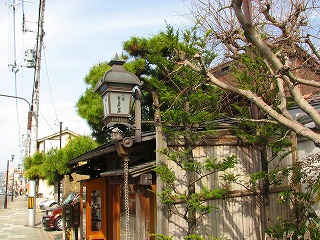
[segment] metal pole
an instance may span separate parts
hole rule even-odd
[[[62,147],[62,124],[63,122],[58,123],[60,124],[59,139],[59,149],[63,148]]]
[[[61,191],[60,187],[61,183],[61,179],[59,178],[57,181],[57,201],[60,205],[61,192],[60,189]],[[59,149],[63,148],[62,147],[62,123],[64,122],[60,122],[60,126],[59,139],[60,148]]]
[[[30,133],[31,137],[30,150],[30,156],[34,155],[38,150],[37,146],[38,140],[38,123],[39,101],[39,93],[40,79],[41,53],[44,33],[43,35],[43,22],[44,12],[45,0],[40,0],[39,8],[38,29],[37,33],[36,56],[34,82],[33,92],[32,99],[32,114],[31,129]],[[28,209],[28,226],[35,226],[36,206],[36,180],[30,180],[29,186],[29,190]]]
[[[29,101],[24,98],[16,96],[8,95],[4,94],[0,94],[1,97],[5,97],[19,99],[24,101],[28,104],[29,108],[30,111],[30,103],[28,102]]]
[[[4,204],[4,209],[7,209],[7,200],[8,186],[8,181],[9,167],[9,160],[7,160],[7,166],[6,181],[5,195]]]
[[[14,188],[14,171],[13,169],[12,180],[11,193],[11,202],[13,202]]]
[[[7,201],[8,188],[9,168],[9,161],[13,162],[14,158],[15,155],[11,155],[11,160],[8,160],[7,162],[7,166],[6,181],[5,195],[4,204],[4,209],[7,209],[7,205],[8,199]]]
[[[141,92],[139,88],[135,90],[135,142],[141,142]]]

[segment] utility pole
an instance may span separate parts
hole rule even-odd
[[[56,184],[57,200],[59,204],[61,203],[60,200],[61,196],[60,187],[61,183],[61,179],[60,178],[54,183]],[[63,122],[58,123],[60,124],[59,140],[59,144],[60,148],[59,149],[63,148],[62,147],[62,126]]]
[[[45,4],[45,0],[40,0],[39,7],[38,27],[37,32],[36,54],[35,59],[35,63],[34,82],[32,98],[32,104],[31,108],[32,114],[30,137],[31,138],[30,147],[30,156],[34,155],[38,150],[38,123],[39,101],[39,94],[40,78],[41,56],[42,47],[44,34],[43,30],[44,14]],[[29,186],[28,207],[28,226],[35,226],[36,206],[36,180],[30,180]]]

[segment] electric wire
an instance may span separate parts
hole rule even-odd
[[[44,63],[46,71],[47,78],[50,94],[51,99],[55,115],[56,119],[55,118],[55,123],[56,121],[59,122],[58,119],[57,113],[56,110],[54,101],[51,87],[49,75],[47,65],[46,56],[45,45],[43,45],[43,51]]]
[[[16,105],[16,113],[18,128],[18,132],[19,146],[21,143],[21,141],[20,136],[21,132],[19,113],[18,104],[18,100],[16,97],[15,101]],[[14,73],[15,85],[15,95],[17,98],[17,78],[16,73]]]
[[[55,131],[48,122],[46,118],[44,116],[40,110],[39,111],[42,117],[47,124],[53,132],[54,134]]]

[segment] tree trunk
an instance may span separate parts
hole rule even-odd
[[[196,172],[193,170],[189,170],[186,172],[188,184],[187,185],[187,192],[189,201],[186,208],[187,214],[188,231],[188,235],[197,233],[196,232],[196,210],[190,201],[191,198],[195,193]],[[192,132],[191,125],[188,121],[184,123],[185,127],[184,145],[184,149],[187,153],[186,160],[191,166],[194,162],[194,157],[193,159],[192,149],[193,145],[191,139],[190,141],[191,130]],[[189,103],[187,99],[184,106],[186,114],[187,113],[189,113],[190,109]]]
[[[263,206],[261,209],[262,212],[263,210],[264,219],[264,223],[262,223],[262,227],[263,229],[262,233],[265,234],[265,230],[270,226],[271,217],[270,216],[270,204],[269,191],[270,185],[268,175],[268,167],[267,150],[265,146],[262,146],[260,150],[262,167],[262,172],[263,170],[266,174],[266,178],[262,180],[262,196]],[[264,238],[266,236],[263,236],[263,240]]]

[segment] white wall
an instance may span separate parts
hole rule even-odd
[[[320,151],[320,148],[316,147],[314,143],[311,141],[307,139],[303,138],[299,138],[298,141],[298,148],[299,160],[301,160],[309,156],[310,155],[314,154]]]
[[[42,194],[43,196],[43,198],[48,198],[53,199],[54,197],[54,188],[53,186],[49,186],[47,185],[47,181],[45,180],[39,180],[38,193],[38,194]]]

